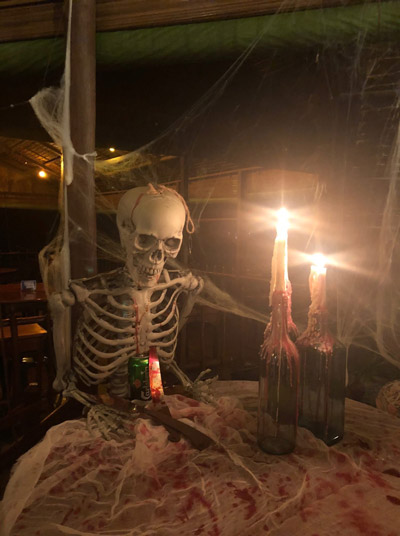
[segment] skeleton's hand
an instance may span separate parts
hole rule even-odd
[[[202,290],[204,286],[204,281],[201,277],[192,275],[192,285],[190,289],[190,290],[195,292],[196,295],[200,293]]]
[[[204,285],[204,281],[201,277],[193,275],[190,271],[185,273],[183,271],[179,280],[181,283],[183,288],[188,291],[197,294],[201,291]]]
[[[195,380],[192,385],[192,396],[197,400],[204,402],[213,404],[215,401],[214,397],[211,392],[210,387],[214,382],[218,380],[218,376],[217,375],[211,378],[208,378],[204,380],[202,378],[211,372],[211,369],[207,369],[202,371]]]
[[[204,376],[210,373],[212,369],[207,369],[200,373],[194,381],[193,383],[186,374],[182,371],[173,359],[167,366],[170,371],[178,378],[188,395],[200,401],[208,403],[214,403],[214,398],[210,391],[210,385],[215,382],[218,378],[217,376],[203,380]]]
[[[100,433],[105,440],[118,439],[122,440],[132,436],[132,431],[130,428],[132,421],[126,411],[119,411],[119,410],[104,404],[96,404],[90,408],[87,414],[87,423],[89,431],[94,435]],[[140,414],[132,414],[132,419],[136,418]]]

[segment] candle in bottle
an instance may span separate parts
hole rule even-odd
[[[288,277],[287,264],[288,215],[286,209],[281,209],[278,214],[277,229],[272,262],[271,271],[270,304],[272,308],[271,320],[266,329],[260,355],[260,366],[257,440],[261,449],[272,454],[285,454],[291,452],[295,447],[297,424],[298,354],[295,346],[289,336],[289,324],[292,323],[290,311],[290,301],[291,289]]]
[[[269,303],[272,307],[272,296],[274,291],[286,291],[287,289],[288,276],[287,261],[287,251],[288,229],[289,220],[287,211],[285,208],[281,208],[277,214],[276,235],[271,266],[271,277]]]
[[[308,315],[308,324],[306,329],[297,340],[300,356],[300,389],[299,424],[307,428],[329,445],[338,441],[342,438],[344,430],[345,372],[345,356],[344,349],[335,341],[328,328],[328,315],[326,305],[326,269],[324,256],[316,253],[313,257],[313,263],[310,271],[309,284],[311,300]]]

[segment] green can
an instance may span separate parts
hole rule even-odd
[[[141,355],[129,358],[128,363],[128,377],[130,393],[130,400],[139,400],[145,402],[151,400],[151,395],[149,375],[149,356],[145,354],[141,354]]]

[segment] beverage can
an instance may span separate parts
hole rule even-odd
[[[128,361],[128,376],[130,395],[130,400],[139,400],[145,402],[151,400],[151,395],[149,375],[149,356],[144,354],[134,357],[130,357]]]

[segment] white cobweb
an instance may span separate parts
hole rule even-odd
[[[202,183],[201,202],[190,204],[196,226],[192,254],[182,255],[180,262],[206,278],[206,286],[197,301],[223,314],[259,327],[253,358],[257,362],[257,350],[268,315],[268,282],[274,234],[272,212],[284,199],[293,215],[289,236],[289,273],[293,286],[293,314],[300,328],[305,325],[309,300],[307,285],[309,265],[306,255],[320,249],[328,255],[328,306],[337,336],[346,346],[377,355],[379,359],[400,369],[398,313],[400,295],[398,234],[400,219],[398,188],[400,158],[398,81],[400,72],[392,72],[396,51],[387,43],[368,50],[361,31],[351,46],[340,48],[334,43],[310,52],[302,67],[306,70],[317,64],[326,77],[327,94],[322,106],[326,112],[325,130],[332,131],[331,143],[308,155],[298,170],[319,174],[319,180],[304,190],[298,187],[275,188],[244,200],[240,208],[247,235],[240,236],[241,228],[221,230],[222,222],[212,224],[225,209],[226,220],[233,219],[228,209],[232,200],[216,198],[215,194],[221,186],[219,173],[240,166],[235,158],[239,147],[247,143],[256,115],[252,115],[247,130],[242,127],[229,139],[217,163],[198,158],[189,175],[213,176]],[[74,471],[72,480],[67,482],[69,499],[80,509],[89,489],[93,496],[82,508],[93,523],[104,521],[92,508],[96,501],[96,482],[108,490],[111,510],[107,523],[111,523],[126,509],[150,504],[147,496],[137,497],[164,477],[149,455],[143,456],[142,442],[148,438],[147,427],[142,423],[135,443],[115,444],[89,439],[83,423],[65,424],[51,430],[41,445],[28,453],[21,461],[8,496],[22,492],[24,496],[7,511],[13,525],[29,497],[29,506],[14,529],[20,534],[28,533],[46,517],[47,534],[63,529],[64,521],[70,513],[63,501],[57,497],[56,510],[40,503],[40,495],[56,484],[51,471],[63,471],[68,463]],[[105,161],[96,160],[96,180],[98,192],[103,194],[103,209],[98,228],[98,258],[102,267],[124,263],[115,228],[115,205],[112,199],[122,190],[152,182],[163,182],[177,188],[180,159],[168,159],[172,149],[180,140],[186,154],[195,154],[199,138],[211,135],[212,115],[227,102],[230,87],[249,62],[254,61],[262,74],[259,87],[246,87],[245,95],[234,111],[227,129],[235,129],[235,118],[252,108],[258,110],[261,93],[268,90],[281,67],[272,52],[269,58],[251,55],[257,44],[257,39],[185,114],[150,144]],[[203,416],[210,429],[227,433],[237,460],[249,448],[246,438],[255,434],[255,420],[224,398],[219,411],[234,426],[228,427],[208,406],[187,407],[176,397],[174,410],[177,417]],[[288,155],[303,141],[297,138],[296,123],[306,111],[316,105],[319,93],[311,87],[308,98],[298,97],[296,84],[303,76],[298,69],[292,76],[288,75],[285,93],[294,115],[288,119],[294,130],[293,139],[288,139],[291,130],[268,132],[268,142],[280,147],[280,169],[290,170],[294,160]],[[61,182],[60,207],[60,230],[50,246],[40,255],[43,278],[48,289],[60,291],[68,282],[68,236],[65,224],[68,218],[64,192],[66,180]],[[65,104],[69,86],[67,69],[63,87],[42,90],[32,101],[37,115],[54,140],[71,154],[76,154],[65,131]],[[226,474],[234,476],[241,484],[264,465],[255,457],[246,475],[234,459],[220,456],[219,451],[215,457],[224,474],[210,472],[215,481],[206,482],[196,464],[203,461],[198,453],[188,460],[191,482],[199,481],[210,495],[220,483],[225,499],[221,504],[230,506],[234,501],[226,484]],[[384,125],[372,132],[375,163],[368,174],[354,170],[356,152],[368,138],[368,114],[385,116]],[[386,437],[370,420],[366,408],[357,408],[355,419],[363,435],[370,424],[367,440],[381,449],[391,449]],[[291,508],[306,495],[306,505],[315,503],[313,492],[321,472],[319,467],[311,476],[310,492],[302,485],[303,472],[288,494],[287,508]],[[279,509],[273,505],[274,494],[266,494],[267,504],[257,504],[258,511],[279,531],[279,522],[273,517]],[[143,485],[140,474],[131,475],[132,459],[154,466],[152,477]],[[236,239],[246,246],[237,262],[241,269],[241,278],[229,268],[233,258],[228,251]],[[342,95],[344,116],[329,112],[332,101],[328,90]],[[318,442],[321,462],[327,474],[336,468],[323,444]],[[382,106],[373,102],[374,90],[393,94],[391,102]],[[149,438],[154,449],[165,440],[165,430],[156,429]],[[66,440],[59,460],[47,459],[48,451],[64,441],[64,433]],[[319,526],[336,511],[329,503],[319,519]],[[302,430],[299,444],[309,450],[310,435]],[[292,469],[282,458],[284,469],[271,472],[277,479]],[[120,495],[132,492],[132,504],[120,506]],[[84,526],[78,533],[103,533],[103,528]],[[180,506],[174,491],[165,495],[172,501],[172,511]],[[378,459],[389,471],[392,453]],[[386,434],[394,433],[388,415],[385,419]],[[388,86],[379,86],[379,76],[388,77]],[[346,469],[352,474],[361,468],[347,463]],[[64,492],[62,485],[51,490],[57,495]],[[239,292],[246,281],[251,291]],[[240,436],[235,426],[241,426],[246,433]],[[343,491],[343,482],[337,481],[338,493]],[[234,531],[232,517],[226,531]],[[392,58],[391,67],[385,67],[388,56]],[[146,527],[150,516],[146,514],[142,523]],[[168,449],[175,449],[175,443],[167,443]],[[43,470],[48,478],[38,479]],[[339,145],[340,136],[347,142]]]
[[[260,199],[247,199],[240,209],[257,236],[257,244],[265,242],[261,249],[256,247],[241,259],[240,265],[246,274],[258,263],[258,276],[258,294],[266,298],[253,303],[235,291],[235,284],[226,285],[215,273],[228,273],[231,283],[235,277],[227,265],[217,268],[213,265],[212,254],[207,253],[208,238],[202,239],[205,226],[202,220],[203,213],[215,200],[212,195],[218,188],[218,172],[232,168],[237,147],[246,138],[246,132],[239,132],[230,139],[220,160],[212,166],[216,179],[204,183],[203,202],[192,205],[192,216],[196,225],[197,257],[183,256],[179,262],[188,262],[192,271],[206,277],[205,291],[198,298],[199,303],[223,312],[238,315],[264,325],[268,315],[268,281],[274,233],[270,209],[278,208],[277,199],[282,196],[293,208],[293,230],[289,234],[289,275],[293,284],[294,318],[304,328],[308,299],[306,287],[308,265],[301,253],[312,254],[315,249],[326,250],[331,266],[328,270],[328,299],[337,336],[346,346],[368,350],[400,369],[398,316],[400,285],[398,277],[399,250],[398,235],[400,219],[398,192],[400,153],[398,80],[400,72],[393,67],[398,50],[388,43],[367,47],[362,30],[350,45],[342,48],[329,43],[316,52],[310,52],[305,63],[318,63],[326,71],[327,87],[340,86],[347,88],[348,117],[339,118],[333,113],[327,126],[338,139],[337,128],[348,127],[348,131],[343,133],[349,143],[340,149],[328,146],[318,152],[326,157],[323,165],[313,162],[313,154],[303,168],[319,174],[319,180],[305,193],[299,190],[297,204],[287,191]],[[264,71],[259,88],[249,88],[248,99],[256,104],[260,91],[268,87],[277,69],[274,52],[268,58],[254,59],[252,55],[258,44],[257,38],[193,106],[152,142],[138,149],[107,160],[96,159],[95,169],[98,191],[111,193],[152,182],[163,182],[177,188],[179,178],[163,173],[169,164],[179,175],[179,159],[169,158],[169,151],[196,124],[201,136],[207,136],[207,121],[218,106],[223,105],[229,88],[242,68],[252,61],[259,62],[259,70]],[[69,137],[69,129],[65,114],[69,84],[68,52],[64,82],[61,87],[41,90],[31,101],[38,117],[57,145],[62,145],[68,154],[76,154]],[[368,178],[353,171],[355,150],[350,151],[347,146],[362,146],[369,113],[385,114],[385,124],[375,131],[376,166]],[[101,262],[123,264],[123,255],[114,230],[112,195],[103,195],[104,216],[98,231],[98,254]],[[393,95],[392,101],[381,108],[369,101],[375,91],[386,91]],[[54,254],[64,251],[66,239],[60,239],[65,229],[63,216]],[[193,168],[200,175],[207,175],[210,164],[199,158]],[[192,132],[184,144],[186,153],[195,152],[197,140]],[[310,92],[308,102],[299,102],[299,114],[308,106],[313,106],[314,93]],[[48,280],[48,258],[41,256],[44,281]],[[292,166],[291,160],[282,158],[282,169]],[[354,107],[358,110],[358,128],[354,129]],[[287,143],[292,148],[297,144],[277,138],[276,145]],[[296,100],[295,79],[289,81],[293,86],[292,98]],[[379,76],[389,81],[379,87]],[[61,212],[66,211],[61,194]],[[328,95],[324,107],[329,108],[330,104]],[[342,160],[341,165],[334,161],[336,157]],[[200,257],[204,262],[195,265]],[[342,77],[338,84],[334,77]],[[393,60],[385,66],[388,58]]]

